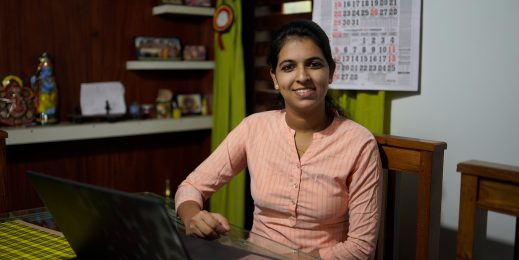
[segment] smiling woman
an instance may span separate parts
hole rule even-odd
[[[299,90],[293,90],[304,96],[312,94],[307,92],[309,85],[312,90],[311,84],[316,85],[315,91],[319,86],[322,95],[324,90],[324,102],[327,116],[332,118],[335,113],[345,116],[343,112],[338,106],[334,104],[333,99],[327,95],[328,90],[328,86],[332,81],[332,77],[335,70],[335,62],[332,56],[328,38],[319,26],[313,22],[303,20],[293,22],[286,26],[284,30],[280,30],[274,39],[271,44],[269,57],[267,61],[271,68],[270,73],[276,89],[280,90],[281,95],[279,95],[277,104],[278,108],[285,108],[286,104],[285,96],[280,88],[281,80],[290,80],[290,76],[294,81],[296,76],[300,76],[297,80],[300,85]],[[300,71],[298,71],[296,58],[299,58]]]
[[[275,86],[283,97],[287,114],[287,123],[293,127],[297,127],[291,119],[302,116],[306,117],[309,114],[313,114],[311,122],[306,122],[310,125],[301,125],[301,130],[312,130],[319,131],[325,128],[330,123],[325,112],[325,97],[327,93],[330,79],[333,74],[321,50],[311,39],[306,37],[293,36],[286,40],[283,47],[279,53],[278,63],[271,72],[271,76]]]
[[[253,114],[244,119],[226,138],[214,152],[179,186],[176,195],[177,212],[186,224],[186,232],[191,235],[208,238],[216,237],[228,231],[229,225],[225,216],[202,210],[203,202],[247,166],[251,181],[251,193],[255,206],[252,232],[294,248],[300,249],[326,259],[367,259],[374,254],[378,231],[380,200],[380,184],[381,164],[376,140],[368,130],[356,123],[340,115],[328,96],[328,89],[335,67],[327,36],[317,24],[309,20],[293,21],[282,27],[275,35],[271,44],[271,52],[268,59],[272,80],[282,99],[281,109]]]

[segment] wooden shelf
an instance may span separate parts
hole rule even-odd
[[[214,69],[214,61],[146,61],[137,60],[133,61],[127,61],[126,66],[127,70],[210,70]]]
[[[173,14],[190,15],[209,16],[213,16],[214,14],[215,9],[211,7],[185,6],[187,5],[171,5],[165,4],[163,5],[155,6],[152,11],[153,15]]]
[[[105,122],[77,124],[65,124],[42,126],[13,128],[1,128],[9,134],[6,140],[6,145],[13,145],[65,141],[92,139],[129,136],[164,133],[175,132],[212,129],[212,116],[191,116],[177,119],[158,119],[136,120],[123,121],[111,123]]]

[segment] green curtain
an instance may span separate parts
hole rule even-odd
[[[382,134],[388,132],[388,123],[389,117],[386,116],[390,110],[386,108],[386,91],[367,91],[345,90],[338,90],[332,89],[330,93],[337,103],[346,113],[347,117],[357,122],[370,130],[373,134]]]
[[[215,40],[214,44],[215,56],[215,64],[213,90],[213,114],[212,147],[213,151],[221,142],[226,136],[245,116],[246,111],[245,102],[245,81],[243,56],[242,35],[241,0],[217,0],[217,7],[223,4],[230,6],[234,12],[234,21],[229,30],[219,35],[215,32]],[[227,217],[230,223],[242,227],[244,226],[245,204],[245,173],[241,172],[238,176],[234,177],[231,182],[223,187],[210,198],[210,211],[217,212]],[[219,46],[223,42],[223,49]]]

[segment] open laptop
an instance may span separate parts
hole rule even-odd
[[[52,215],[56,224],[67,240],[79,259],[238,259],[242,258],[263,259],[269,258],[253,254],[245,250],[221,244],[217,242],[190,237],[177,231],[175,221],[169,214],[162,199],[124,192],[73,181],[32,171],[27,171],[27,176],[45,205]]]

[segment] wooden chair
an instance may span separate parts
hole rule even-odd
[[[519,167],[482,161],[473,160],[462,162],[457,165],[457,171],[461,173],[461,186],[460,199],[459,220],[456,259],[473,259],[473,255],[474,237],[476,225],[476,208],[479,208],[516,216],[516,238],[514,252],[514,259],[519,259],[519,244],[517,240],[519,237]],[[485,228],[481,226],[478,228]]]
[[[7,179],[6,172],[6,143],[5,139],[6,139],[8,135],[7,132],[0,130],[0,213],[6,212],[7,210],[7,205],[6,182],[6,177]]]
[[[395,259],[394,250],[398,243],[405,243],[405,241],[396,241],[394,237],[396,231],[393,224],[395,215],[396,195],[395,189],[397,173],[419,175],[416,235],[416,259],[439,259],[439,241],[441,206],[443,164],[444,150],[448,147],[445,142],[432,141],[388,135],[376,135],[384,169],[387,170],[384,193],[386,200],[386,206],[384,210],[381,224],[377,254],[377,259]]]

